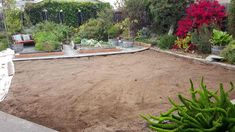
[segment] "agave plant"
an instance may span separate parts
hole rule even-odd
[[[229,97],[229,93],[235,88],[232,82],[230,83],[231,87],[230,90],[226,91],[224,89],[223,84],[220,84],[220,89],[214,92],[208,90],[202,79],[200,89],[195,89],[193,84],[190,79],[191,87],[190,91],[191,95],[191,99],[186,98],[181,95],[178,95],[179,99],[181,103],[179,104],[175,103],[173,100],[169,99],[170,103],[172,104],[172,108],[165,113],[160,114],[160,116],[146,115],[141,115],[147,122],[148,125],[152,130],[160,132],[228,132],[235,132],[235,105],[231,104]]]

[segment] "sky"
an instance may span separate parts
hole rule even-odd
[[[112,6],[113,4],[113,7],[116,0],[100,0],[106,2],[110,2]]]

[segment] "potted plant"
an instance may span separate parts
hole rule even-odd
[[[226,46],[227,45],[231,42],[233,38],[232,39],[232,35],[230,35],[226,32],[221,31],[214,29],[213,31],[212,38],[208,41],[210,41],[211,44],[212,42],[211,50],[213,55],[214,54],[219,55],[220,53]]]
[[[117,46],[118,46],[118,41],[117,37],[121,34],[121,30],[118,24],[114,24],[116,25],[111,26],[108,31],[109,38],[109,42],[114,45]]]

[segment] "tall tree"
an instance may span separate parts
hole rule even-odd
[[[194,0],[152,0],[151,3],[150,7],[152,18],[153,16],[153,21],[152,25],[156,32],[161,33],[167,33],[170,28],[175,28],[176,25],[178,20],[184,15],[185,9],[190,3],[194,2]]]

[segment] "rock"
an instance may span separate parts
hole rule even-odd
[[[213,61],[218,62],[224,59],[223,57],[215,55],[209,55],[206,59],[208,61],[213,62],[215,62]]]
[[[14,51],[10,49],[6,49],[8,50],[5,50],[1,52],[0,53],[0,102],[5,98],[9,90],[12,78],[15,73],[14,65],[12,60],[14,56]]]

